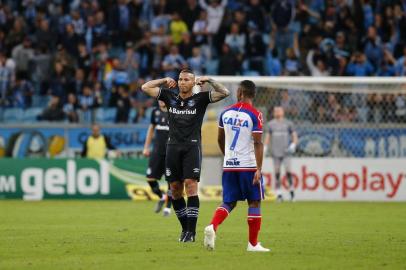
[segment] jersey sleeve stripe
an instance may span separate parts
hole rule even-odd
[[[161,96],[162,88],[163,87],[159,87],[159,91],[157,96],[156,99],[159,100],[160,94]]]
[[[211,96],[212,92],[213,91],[209,91],[209,99],[210,103],[213,103],[212,98],[212,94]]]

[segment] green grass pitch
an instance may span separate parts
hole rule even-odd
[[[246,204],[240,203],[237,208],[219,229],[215,251],[209,252],[203,248],[203,228],[210,220],[217,203],[213,202],[202,202],[196,243],[178,243],[179,227],[174,214],[168,218],[153,213],[154,202],[109,201],[44,201],[40,202],[0,201],[0,269],[182,269],[211,269],[215,270],[238,269],[258,270],[267,269],[406,269],[406,203],[323,203],[319,202],[278,204],[267,202],[263,204],[263,220],[260,239],[264,246],[273,249],[270,253],[249,253],[245,251],[247,243]]]

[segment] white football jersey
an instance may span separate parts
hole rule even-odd
[[[225,137],[225,154],[223,166],[224,171],[256,171],[256,163],[252,133],[262,133],[262,114],[251,105],[247,103],[239,102],[225,109],[222,113],[219,120],[219,127],[224,129]]]

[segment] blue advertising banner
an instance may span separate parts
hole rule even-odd
[[[147,129],[147,125],[133,125],[135,126],[118,128],[112,127],[106,127],[102,128],[102,134],[109,136],[113,145],[120,149],[142,149],[145,141]],[[73,128],[68,130],[69,148],[81,148],[83,143],[92,132],[87,128]]]
[[[374,128],[342,127],[323,127],[315,125],[298,126],[299,140],[297,156],[356,157],[406,157],[406,128]],[[90,134],[90,127],[76,126],[60,126],[54,127],[38,125],[34,126],[8,127],[4,126],[0,127],[0,156],[15,157],[74,157],[80,152],[83,143]],[[145,141],[148,125],[143,124],[124,126],[102,126],[102,132],[111,138],[111,143],[123,152],[138,152],[142,150]]]
[[[73,151],[81,149],[84,142],[91,132],[90,127],[71,127],[67,126],[59,127],[40,126],[20,127],[0,127],[0,156],[13,157],[19,158],[26,157],[61,157],[74,156]],[[135,151],[142,150],[145,141],[148,125],[142,124],[138,125],[133,125],[126,127],[102,127],[102,133],[110,137],[112,144],[122,151]]]
[[[47,127],[39,128],[8,128],[0,127],[0,157],[4,156],[11,157],[44,157],[48,154],[54,156],[63,151],[65,143],[65,133],[63,128],[51,128]],[[51,147],[53,150],[49,151]]]
[[[298,153],[302,156],[319,156],[342,157],[406,157],[406,128],[346,128],[319,128],[301,127],[297,129],[299,137]]]

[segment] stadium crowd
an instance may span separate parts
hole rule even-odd
[[[0,105],[1,109],[43,107],[36,120],[80,122],[91,122],[96,108],[115,108],[114,121],[118,123],[141,122],[149,120],[145,112],[155,103],[138,89],[147,80],[163,76],[176,77],[179,70],[188,67],[198,74],[292,76],[302,75],[317,76],[406,76],[406,0],[183,0],[22,0],[18,1],[6,0],[0,4]],[[311,95],[311,120],[322,122],[359,121],[406,121],[406,95],[366,95],[362,98],[350,98],[333,94]],[[286,91],[282,91],[279,97],[281,104],[294,115],[295,100]]]

